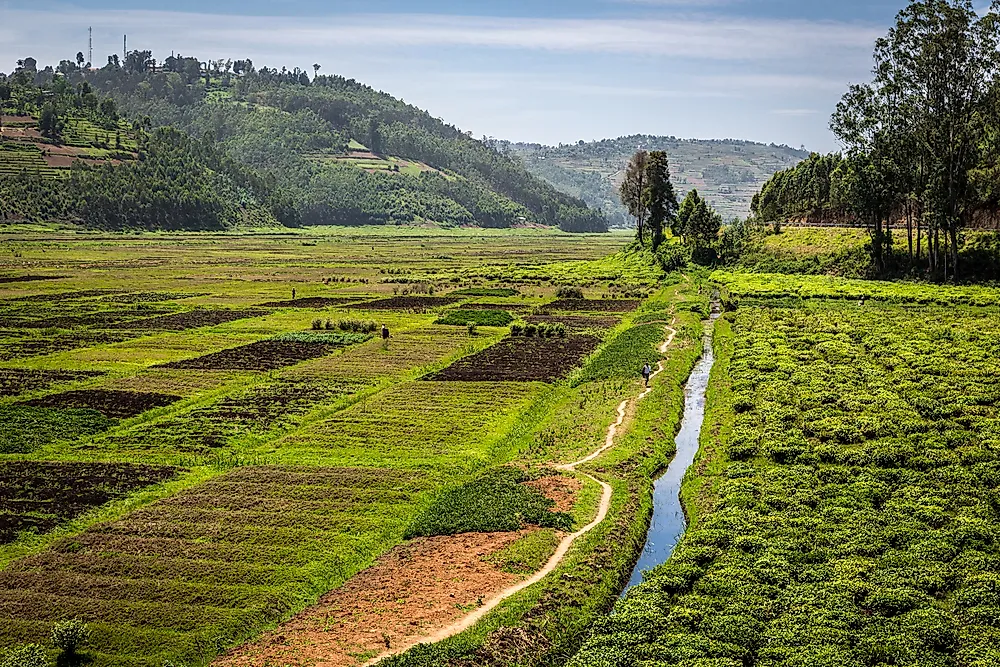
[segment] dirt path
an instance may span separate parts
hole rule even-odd
[[[601,524],[607,516],[612,498],[612,489],[610,485],[589,474],[580,472],[585,477],[601,486],[602,494],[595,519],[579,530],[564,537],[544,567],[528,578],[504,590],[461,619],[428,635],[387,650],[368,662],[366,666],[375,664],[388,657],[402,653],[422,643],[437,643],[469,629],[505,600],[540,581],[558,566],[574,542]],[[650,394],[654,387],[650,386],[634,398],[625,400],[618,406],[616,421],[609,426],[604,443],[598,450],[576,462],[554,466],[558,471],[577,472],[576,467],[596,459],[613,446],[615,437],[624,421],[630,402],[637,402]],[[661,354],[665,353],[678,333],[672,326],[665,326],[670,335],[658,349]],[[650,379],[664,371],[664,364],[661,360]]]
[[[490,557],[529,532],[472,534],[417,539],[401,544],[379,559],[374,566],[358,574],[283,625],[259,638],[219,657],[212,665],[230,667],[278,665],[301,667],[355,667],[360,664],[371,665],[421,644],[440,642],[471,627],[508,598],[541,581],[559,565],[575,541],[601,524],[606,519],[612,497],[612,486],[576,468],[595,459],[614,446],[616,436],[635,405],[652,391],[652,387],[618,405],[616,420],[609,426],[602,446],[582,460],[554,467],[563,472],[576,472],[599,485],[603,493],[594,520],[572,534],[564,535],[543,568],[528,577],[503,572],[490,562]],[[579,488],[579,483],[568,477],[539,480],[535,486],[564,510]],[[669,335],[658,351],[664,354],[678,333],[671,326],[664,326]],[[661,360],[651,378],[663,373],[664,365]]]

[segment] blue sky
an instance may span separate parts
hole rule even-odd
[[[29,55],[45,64],[86,51],[87,25],[94,26],[94,64],[105,63],[107,54],[121,50],[121,33],[129,33],[129,48],[150,48],[159,60],[173,51],[206,59],[251,57],[257,65],[311,68],[315,61],[326,72],[355,78],[419,106],[473,134],[552,144],[641,133],[700,138],[737,138],[780,143],[826,151],[837,148],[826,126],[834,105],[849,83],[868,79],[873,41],[885,32],[904,0],[550,0],[491,2],[483,0],[261,0],[200,2],[181,0],[144,7],[124,0],[94,0],[85,4],[0,0],[0,71],[12,70],[16,59]]]

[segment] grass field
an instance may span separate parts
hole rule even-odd
[[[622,238],[530,232],[339,231],[321,234],[184,236],[10,235],[0,238],[0,529],[0,648],[47,640],[54,622],[79,617],[91,628],[85,655],[92,665],[200,665],[299,611],[364,568],[401,541],[418,515],[433,523],[434,503],[495,467],[516,461],[537,466],[591,448],[633,380],[626,370],[658,343],[654,324],[629,327],[635,317],[659,317],[638,299],[609,299],[610,293],[652,293],[661,278],[652,264],[617,254]],[[571,322],[568,338],[526,338],[509,345],[506,312]],[[498,557],[512,569],[539,563],[554,536],[545,532]],[[589,605],[548,629],[547,643],[572,637],[600,605]],[[373,321],[391,331],[389,342],[338,328],[340,320]],[[640,499],[621,477],[622,529],[633,526]],[[531,370],[525,376],[490,378],[495,348],[506,366]],[[586,488],[571,516],[584,523],[593,510],[594,490]],[[556,290],[565,284],[583,288],[586,300],[556,302]],[[485,360],[445,381],[436,376],[480,356]],[[481,324],[474,333],[462,325],[472,313]],[[562,359],[556,373],[549,370],[551,357]],[[627,567],[627,549],[613,572]]]

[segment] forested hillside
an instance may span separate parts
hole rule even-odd
[[[498,227],[526,224],[557,225],[566,231],[606,231],[604,219],[578,199],[564,194],[526,171],[521,163],[414,107],[353,80],[314,73],[312,78],[298,70],[256,69],[250,60],[200,63],[198,59],[176,56],[157,64],[149,51],[133,51],[122,61],[115,55],[99,70],[85,67],[80,58],[40,70],[31,58],[21,62],[16,73],[2,79],[9,94],[3,99],[8,115],[39,124],[45,106],[63,122],[89,113],[89,107],[81,101],[86,95],[107,96],[117,115],[143,128],[173,127],[195,138],[194,143],[228,158],[294,203],[294,211],[283,211],[284,224],[337,225],[420,223]],[[19,191],[63,192],[56,183],[46,183],[44,171],[14,168]],[[27,214],[20,208],[7,212],[8,217]],[[39,143],[53,143],[53,137],[39,137]],[[58,89],[68,93],[48,101]]]
[[[672,178],[681,197],[694,188],[725,218],[746,217],[750,211],[751,198],[775,172],[791,167],[808,156],[807,152],[784,146],[768,145],[736,140],[689,140],[658,136],[635,135],[616,139],[554,147],[531,144],[514,144],[496,141],[496,147],[519,157],[531,172],[547,180],[563,192],[582,199],[592,207],[601,208],[614,225],[633,225],[617,195],[627,162],[637,150],[666,151],[669,156]]]

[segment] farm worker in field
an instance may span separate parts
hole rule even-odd
[[[649,386],[649,382],[652,372],[651,365],[647,362],[641,370],[641,374],[644,380],[646,388]]]
[[[390,332],[387,326],[383,323],[381,330],[381,336],[384,341],[388,341],[390,337]]]
[[[292,288],[292,299],[294,300],[296,297],[296,289],[294,288]]]

